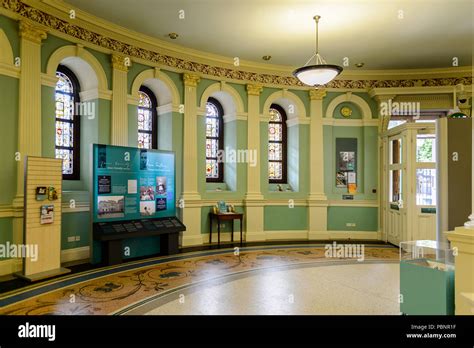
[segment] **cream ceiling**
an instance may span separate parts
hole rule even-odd
[[[351,70],[357,62],[365,62],[364,69],[387,69],[440,68],[452,66],[453,57],[458,57],[460,67],[472,65],[473,31],[473,0],[345,0],[170,0],[66,0],[69,4],[121,26],[163,40],[187,47],[232,58],[262,62],[262,55],[272,55],[271,64],[302,66],[314,52],[314,22],[312,18],[315,14],[321,15],[320,30],[320,52],[328,63],[343,65],[343,58],[348,56]],[[167,36],[171,31],[179,34],[178,40],[171,40]]]

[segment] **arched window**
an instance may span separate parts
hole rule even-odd
[[[270,120],[268,126],[268,173],[269,183],[287,183],[287,137],[286,114],[283,108],[273,103],[270,108]]]
[[[157,101],[155,96],[149,88],[142,86],[139,91],[138,120],[138,147],[146,149],[157,149]]]
[[[223,109],[220,103],[216,99],[212,97],[208,99],[206,106],[206,182],[223,182],[224,178],[224,170],[222,161],[218,161],[218,151],[223,149],[224,139],[223,135],[224,131],[223,126]]]
[[[55,117],[56,136],[55,137],[55,157],[63,160],[63,179],[70,180],[80,180],[80,114],[79,116],[80,104],[79,93],[80,87],[77,78],[71,70],[64,66],[60,65],[57,70],[56,75],[58,79],[55,90],[55,100],[56,104]]]

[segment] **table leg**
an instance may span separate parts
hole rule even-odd
[[[210,215],[210,221],[209,236],[209,244],[213,243],[212,242],[212,215]]]
[[[220,245],[220,220],[221,219],[217,218],[218,230],[218,245]]]
[[[232,226],[231,239],[232,244],[234,241],[234,221],[232,218],[231,222]]]
[[[243,220],[244,219],[240,218],[240,243],[242,247],[243,240],[242,235],[243,237],[243,228],[242,224]]]

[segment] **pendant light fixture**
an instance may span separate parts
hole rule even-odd
[[[319,52],[318,43],[318,26],[319,20],[321,16],[317,15],[313,17],[316,23],[316,50],[315,54],[311,57],[303,67],[296,69],[293,73],[294,76],[304,84],[310,86],[318,86],[327,84],[343,71],[343,68],[339,66],[327,64],[324,59],[320,56]],[[308,65],[314,57],[315,61],[315,65]]]

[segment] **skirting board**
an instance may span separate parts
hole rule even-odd
[[[63,263],[81,260],[89,259],[90,257],[90,249],[89,245],[84,247],[64,250],[61,251],[61,263]]]
[[[244,241],[251,242],[256,241],[289,240],[326,240],[341,239],[345,240],[349,239],[360,240],[380,240],[381,232],[375,231],[332,231],[310,232],[306,230],[298,230],[290,231],[287,230],[283,231],[266,231],[258,233],[250,233],[247,235],[244,231],[243,236]],[[231,232],[221,232],[221,242],[226,242],[231,240]],[[202,234],[202,239],[204,244],[209,243],[209,234]],[[212,238],[212,243],[217,243],[217,232],[213,231]],[[240,241],[240,232],[234,232],[234,241]]]
[[[0,276],[10,275],[21,271],[22,269],[22,260],[20,259],[7,259],[9,260],[0,261]]]

